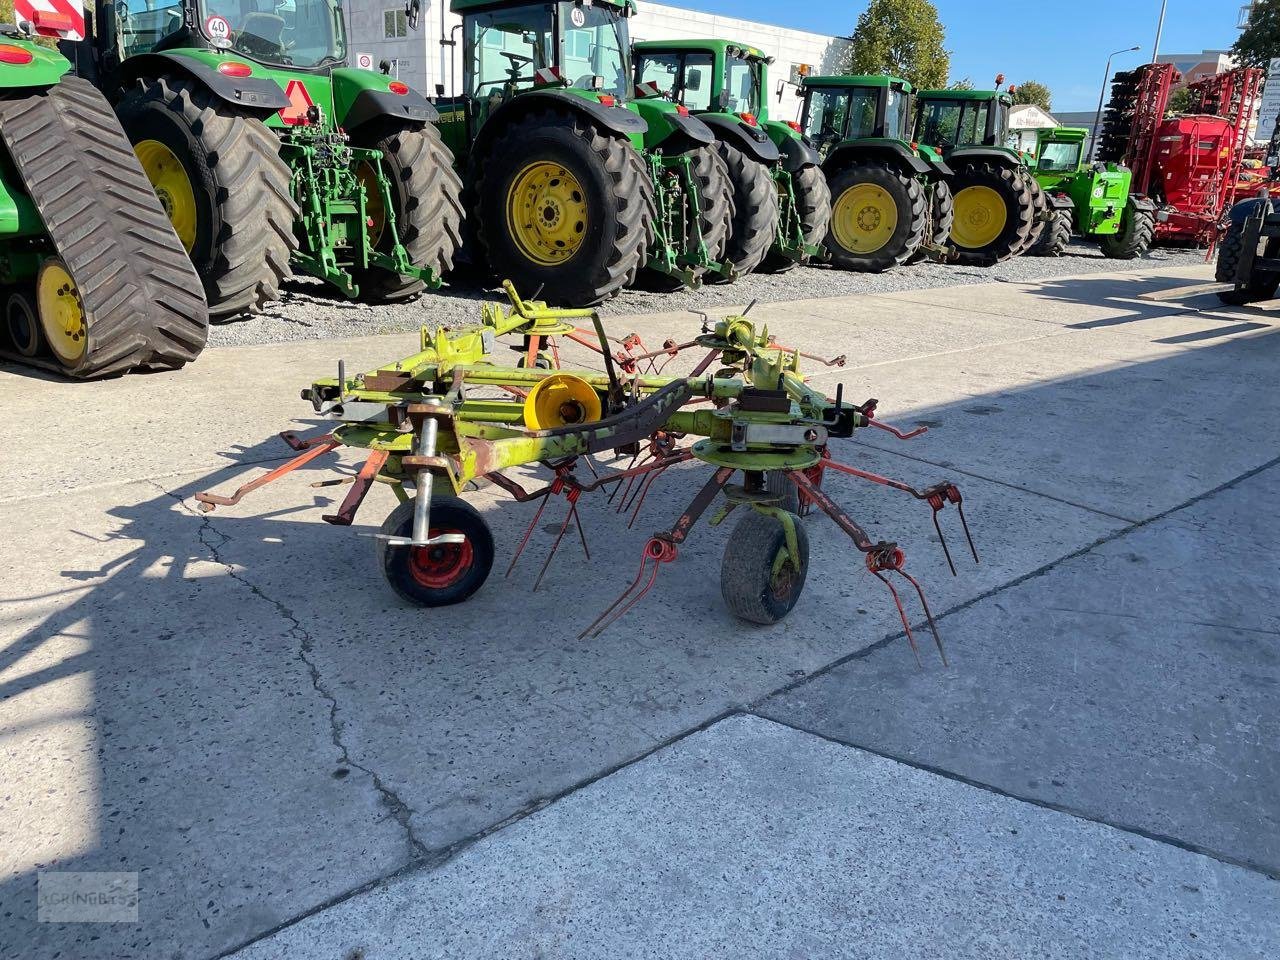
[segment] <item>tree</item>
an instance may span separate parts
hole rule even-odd
[[[927,0],[871,0],[866,10],[859,16],[852,40],[852,49],[847,69],[854,74],[886,74],[904,78],[920,90],[944,87],[949,73],[950,54],[943,46],[945,35],[935,5]]]
[[[1014,104],[1030,104],[1038,107],[1048,113],[1052,112],[1052,95],[1050,89],[1042,83],[1032,80],[1028,80],[1016,86],[1013,96]]]
[[[1190,111],[1191,107],[1191,90],[1185,85],[1174,90],[1169,97],[1167,105],[1167,113],[1172,114],[1184,114]]]
[[[1280,0],[1256,0],[1252,8],[1248,25],[1242,32],[1231,49],[1231,53],[1241,65],[1266,69],[1272,58],[1280,57]]]
[[[968,76],[951,82],[946,89],[962,91],[974,89],[974,85],[971,79]]]

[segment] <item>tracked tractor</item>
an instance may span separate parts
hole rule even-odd
[[[119,374],[135,369],[175,369],[196,358],[206,343],[208,316],[199,281],[107,102],[92,85],[69,74],[70,63],[53,51],[10,31],[0,37],[0,276],[5,316],[0,355],[81,378]],[[64,37],[80,35],[70,17],[42,15],[27,8],[26,31]]]
[[[280,283],[293,269],[321,278],[352,299],[393,300],[414,296],[450,268],[461,233],[460,183],[433,123],[437,112],[423,96],[388,75],[348,67],[343,11],[337,0],[98,0],[88,42],[75,52],[78,71],[105,91],[202,279],[215,317],[257,311],[278,296]]]
[[[1058,210],[1070,207],[1069,200],[1049,197],[1031,174],[1022,155],[1006,145],[1012,96],[1002,90],[931,90],[919,92],[915,126],[915,140],[940,152],[954,172],[949,182],[954,199],[954,217],[950,237],[954,263],[985,267],[1021,254],[1038,241],[1045,226]]]
[[[1027,252],[1037,256],[1059,256],[1064,252],[1074,233],[1096,241],[1106,257],[1127,260],[1142,256],[1149,248],[1154,234],[1155,206],[1151,200],[1132,192],[1132,173],[1124,164],[1113,162],[1087,162],[1083,151],[1088,129],[1059,127],[1037,130],[1034,174],[1041,187],[1053,200],[1066,199],[1070,205],[1056,205],[1038,240]]]
[[[832,214],[825,244],[831,264],[853,271],[878,272],[904,264],[930,250],[942,252],[951,228],[951,196],[947,181],[952,172],[938,153],[908,140],[913,88],[903,79],[885,76],[837,75],[804,77],[801,87],[803,102],[799,127],[816,147],[832,198]]]
[[[490,272],[557,305],[582,306],[603,302],[641,277],[660,288],[699,284],[707,271],[725,271],[721,261],[733,207],[728,175],[709,128],[684,108],[665,99],[633,100],[628,22],[635,9],[632,3],[586,2],[514,3],[509,0],[453,0],[451,9],[462,17],[462,88],[438,99],[444,136],[460,160],[475,221],[471,257],[486,262]]]
[[[752,46],[723,40],[678,40],[635,43],[637,96],[663,96],[691,110],[712,129],[734,189],[735,213],[724,260],[739,274],[753,271],[780,272],[820,254],[830,219],[830,194],[814,148],[801,133],[798,125],[768,119],[768,66],[774,59]]]

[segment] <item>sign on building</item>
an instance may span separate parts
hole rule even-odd
[[[1259,140],[1269,140],[1280,115],[1280,58],[1273,58],[1270,62],[1267,77],[1260,104],[1256,135]]]

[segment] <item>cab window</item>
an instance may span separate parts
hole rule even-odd
[[[1038,170],[1046,172],[1072,172],[1076,170],[1080,159],[1082,143],[1074,143],[1050,142],[1043,145],[1037,166]]]

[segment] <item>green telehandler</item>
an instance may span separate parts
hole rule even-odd
[[[951,227],[952,201],[947,181],[952,172],[937,152],[909,140],[913,87],[905,80],[892,76],[829,75],[803,77],[800,129],[816,147],[832,196],[832,214],[825,244],[828,257],[835,266],[853,271],[880,272],[916,259],[930,252],[943,253]]]
[[[194,359],[206,344],[208,312],[198,279],[108,104],[91,84],[69,74],[70,64],[53,50],[13,31],[0,37],[0,278],[5,314],[0,355],[81,378],[120,374],[135,369],[175,369]],[[23,21],[27,33],[68,36],[70,23],[35,13],[35,22]]]
[[[262,310],[294,267],[329,282],[349,297],[375,301],[411,298],[450,269],[461,235],[460,182],[434,124],[438,113],[424,97],[388,75],[348,67],[343,10],[334,0],[98,0],[86,42],[63,45],[80,75],[93,81],[107,96],[204,283],[211,313],[218,317]]]
[[[462,89],[437,98],[443,135],[464,166],[474,230],[468,253],[474,262],[555,305],[586,306],[600,303],[641,278],[649,285],[665,288],[697,285],[707,273],[732,273],[721,261],[734,209],[728,174],[710,129],[684,107],[659,98],[632,99],[629,20],[636,10],[630,1],[519,3],[508,0],[452,0],[451,9],[462,17]]]
[[[1038,130],[1034,164],[1035,178],[1049,197],[1068,203],[1055,203],[1052,219],[1047,222],[1039,239],[1027,252],[1037,256],[1061,256],[1074,232],[1097,241],[1101,250],[1109,258],[1128,260],[1141,256],[1149,249],[1154,234],[1155,202],[1131,192],[1132,172],[1120,163],[1086,162],[1084,147],[1089,131],[1084,128],[1057,127]]]
[[[722,40],[643,41],[634,45],[638,97],[664,96],[690,109],[712,129],[733,185],[735,205],[733,224],[724,258],[739,275],[750,271],[781,272],[820,254],[830,219],[831,201],[817,152],[801,134],[798,124],[768,120],[768,66],[774,59],[748,45]]]
[[[954,218],[950,238],[953,262],[974,266],[990,266],[1025,252],[1039,240],[1047,222],[1053,219],[1057,210],[1070,207],[1070,201],[1049,197],[1034,178],[1021,154],[1007,145],[1012,97],[1006,92],[999,90],[929,90],[918,93],[914,140],[940,152],[953,171],[949,182],[954,199]]]

